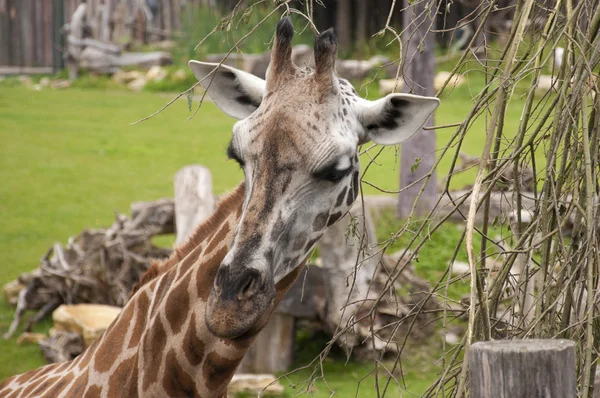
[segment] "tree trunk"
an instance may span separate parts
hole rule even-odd
[[[576,397],[575,343],[568,340],[510,340],[506,341],[478,342],[472,345],[469,354],[471,396],[485,398],[508,397],[520,398],[533,397]]]
[[[338,0],[336,3],[336,35],[338,39],[339,47],[344,51],[348,51],[351,47],[352,42],[351,29],[350,27],[352,22],[351,19],[351,9],[352,3],[347,0]]]
[[[404,24],[407,28],[403,39],[405,43],[404,74],[405,85],[403,91],[419,95],[433,96],[435,94],[433,86],[435,71],[434,35],[429,30],[434,27],[433,14],[428,13],[428,5],[423,2],[408,6],[404,13]],[[411,139],[403,144],[401,152],[400,185],[402,190],[398,203],[398,217],[407,217],[423,185],[422,181],[416,182],[430,171],[435,161],[435,155],[436,143],[434,130],[421,130]],[[417,203],[415,211],[417,215],[424,215],[432,208],[437,192],[436,176],[434,172]],[[434,125],[433,115],[424,125],[429,127]],[[435,10],[435,5],[430,6]]]
[[[362,0],[355,0],[356,18],[356,43],[360,52],[367,43],[368,41],[368,27],[369,7],[368,3]]]

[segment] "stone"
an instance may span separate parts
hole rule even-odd
[[[21,290],[25,288],[25,285],[21,283],[17,280],[15,280],[8,283],[3,286],[3,292],[5,300],[8,304],[13,305],[17,305],[18,299],[19,294]]]
[[[558,78],[550,75],[540,75],[539,77],[538,84],[536,88],[536,95],[543,95],[550,90],[555,91],[557,90],[559,82],[558,83]]]
[[[47,77],[43,77],[40,81],[39,83],[41,87],[49,87],[50,85],[50,79]]]
[[[394,79],[383,79],[379,80],[379,87],[380,95],[385,95],[396,92],[401,92],[404,85],[404,81],[401,77],[398,80]]]
[[[336,60],[336,68],[338,75],[348,80],[353,81],[362,80],[366,78],[371,71],[390,61],[387,57],[381,56],[375,56],[368,60]]]
[[[268,374],[235,374],[233,377],[228,387],[227,393],[231,395],[240,394],[260,394],[260,396],[271,395],[283,395],[284,390],[283,386],[279,383],[274,375]]]
[[[445,342],[450,345],[455,345],[459,344],[461,340],[459,336],[454,333],[450,332],[449,332],[445,334]]]
[[[23,332],[17,339],[17,343],[18,345],[29,344],[39,344],[42,340],[47,338],[48,336],[42,333],[35,333]]]
[[[445,82],[450,78],[446,86],[445,90],[456,88],[461,86],[466,83],[466,79],[464,76],[456,74],[451,77],[451,72],[443,71],[437,73],[434,79],[434,87],[435,91],[439,91],[443,87]]]
[[[31,78],[29,76],[25,75],[21,75],[20,77],[19,75],[19,80],[21,83],[23,85],[28,88],[30,88],[33,86],[33,82]]]
[[[147,81],[146,77],[141,77],[132,81],[128,84],[128,88],[133,91],[139,92],[140,91],[144,88],[147,83]]]
[[[459,261],[454,261],[452,267],[452,275],[457,275],[459,276],[467,274],[470,272],[470,267],[468,263],[469,262]]]
[[[153,47],[158,50],[170,50],[176,47],[177,45],[178,44],[174,41],[170,40],[163,40],[152,44],[152,48]]]
[[[51,88],[54,89],[65,89],[70,87],[71,86],[71,82],[69,80],[65,80],[59,79],[57,80],[53,80],[50,85]]]
[[[89,347],[110,325],[117,317],[121,311],[121,308],[107,305],[89,304],[78,304],[74,305],[62,305],[55,310],[52,316],[54,324],[54,328],[58,331],[64,331],[76,333],[83,337],[85,348]]]
[[[156,65],[153,65],[148,71],[146,75],[146,79],[153,81],[161,81],[165,79],[168,75],[168,73],[166,69],[160,66]]]
[[[112,75],[112,80],[119,84],[125,85],[137,79],[144,77],[144,75],[142,72],[135,70],[129,71],[125,71],[119,70]]]

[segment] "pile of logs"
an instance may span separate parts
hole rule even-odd
[[[91,37],[92,31],[88,20],[86,3],[81,3],[74,12],[70,24],[63,26],[63,33],[67,36],[66,45],[66,61],[71,81],[76,79],[80,68],[93,72],[103,74],[110,74],[128,66],[147,68],[171,64],[173,59],[168,52],[149,52],[141,53],[123,52],[120,46]]]
[[[10,290],[7,301],[16,302],[17,306],[14,319],[4,338],[9,338],[14,334],[26,310],[33,310],[38,312],[27,324],[25,330],[29,331],[31,326],[49,314],[62,304],[94,303],[123,306],[128,299],[131,288],[145,271],[153,259],[166,258],[172,250],[157,247],[152,244],[152,236],[174,232],[174,201],[169,198],[152,202],[136,202],[131,205],[131,216],[118,215],[113,225],[107,229],[85,230],[75,237],[70,238],[66,246],[57,243],[52,246],[41,259],[39,267],[33,271],[21,275],[16,283],[9,284],[17,289],[5,289],[5,293]]]

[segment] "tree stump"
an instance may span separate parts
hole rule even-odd
[[[213,211],[215,206],[215,202],[212,190],[212,181],[210,171],[205,167],[198,165],[190,165],[179,170],[174,177],[175,203],[176,233],[176,245],[183,243],[200,223],[209,217]]]
[[[273,313],[268,323],[258,335],[247,354],[238,368],[237,373],[275,373],[282,372],[288,369],[292,362],[295,336],[294,318],[291,314]]]
[[[479,342],[472,345],[469,354],[469,361],[471,392],[471,397],[484,398],[553,398],[576,397],[575,343],[568,340],[504,340],[502,341]]]

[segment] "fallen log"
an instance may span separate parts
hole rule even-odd
[[[66,246],[56,243],[45,254],[36,270],[21,275],[17,282],[25,286],[18,294],[17,307],[13,321],[4,337],[9,338],[14,334],[26,310],[37,311],[36,315],[26,324],[26,331],[30,330],[32,326],[62,304],[96,303],[122,307],[129,298],[130,290],[147,268],[153,259],[165,258],[171,253],[171,249],[158,248],[152,244],[152,236],[174,232],[174,202],[170,199],[162,199],[154,202],[135,202],[131,207],[131,217],[117,215],[116,220],[111,227],[105,229],[85,230],[75,237],[70,238]]]

